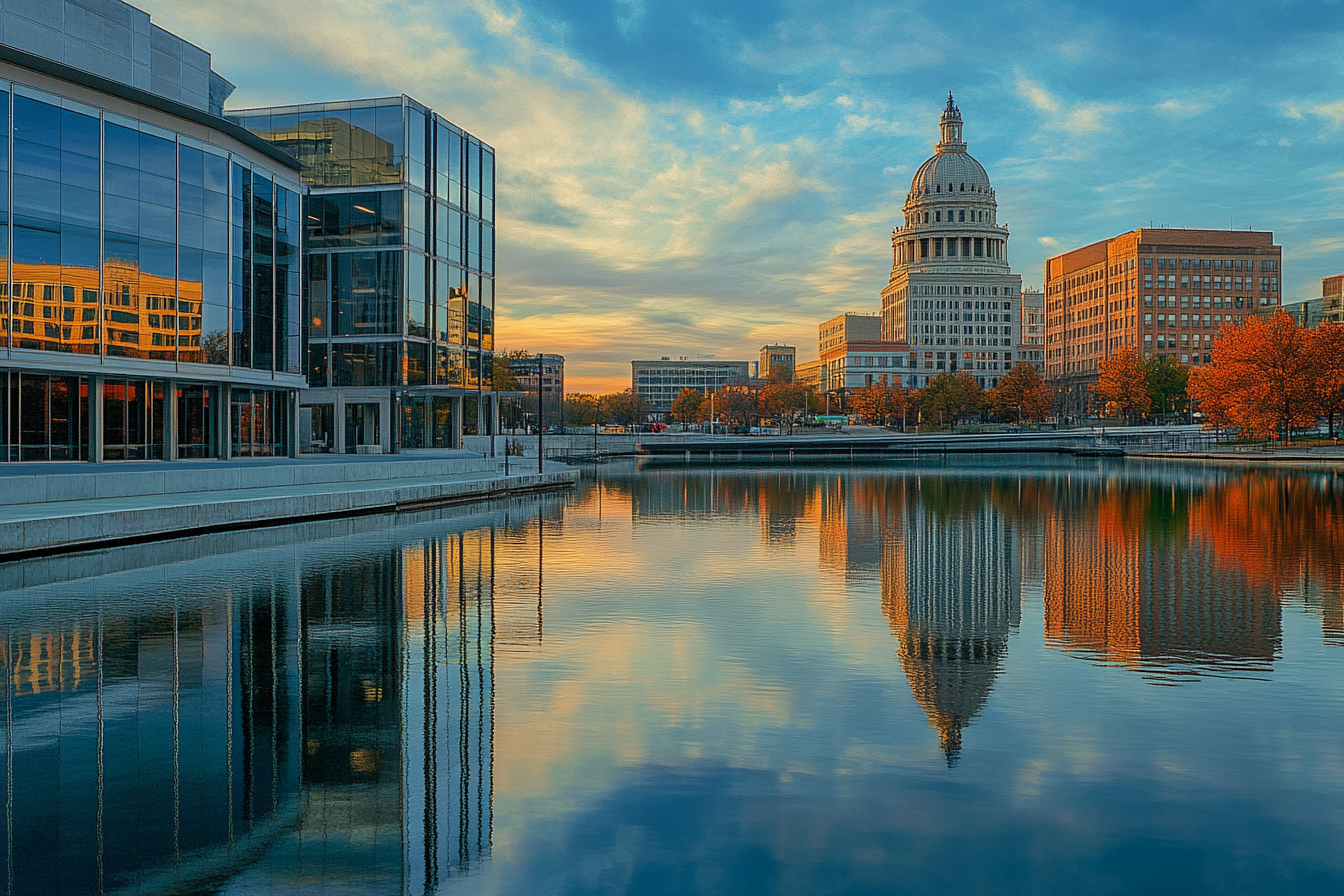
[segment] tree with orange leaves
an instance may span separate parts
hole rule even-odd
[[[1120,346],[1113,357],[1100,361],[1098,381],[1089,388],[1101,399],[1109,413],[1116,413],[1130,418],[1141,417],[1147,413],[1151,405],[1151,396],[1147,378],[1134,346]]]
[[[1033,366],[1027,362],[1019,362],[1012,370],[998,378],[997,384],[989,391],[989,402],[1000,418],[1020,423],[1023,419],[1032,420],[1043,420],[1050,412],[1054,392],[1043,380]]]
[[[1287,312],[1280,310],[1270,317],[1254,316],[1220,330],[1212,345],[1212,362],[1195,370],[1190,377],[1189,390],[1210,423],[1233,426],[1248,434],[1289,436],[1294,430],[1307,428],[1315,423],[1318,403],[1313,384],[1313,366],[1308,338]]]
[[[1337,414],[1344,413],[1344,327],[1327,319],[1313,331],[1309,331],[1307,350],[1310,364],[1313,391],[1316,402],[1316,412],[1327,417],[1330,437],[1335,438],[1335,419]]]

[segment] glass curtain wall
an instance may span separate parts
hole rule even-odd
[[[271,457],[286,456],[289,452],[289,428],[287,418],[289,407],[289,394],[280,391],[265,389],[245,389],[233,388],[230,393],[230,436],[233,456],[242,457]]]
[[[449,385],[490,390],[494,341],[494,207],[495,171],[493,150],[409,98],[396,98],[242,111],[233,115],[236,121],[300,160],[310,193],[305,200],[308,313],[305,369],[313,386],[390,386]]]
[[[24,373],[0,373],[0,461],[59,461],[87,459],[89,418],[89,383],[88,378]]]
[[[298,185],[255,169],[249,161],[171,131],[41,91],[0,81],[0,344],[26,350],[149,360],[301,373],[300,215]],[[122,409],[105,414],[107,458],[163,457],[162,416],[153,412],[154,401],[162,403],[166,380],[157,384],[135,380],[107,381]],[[67,442],[65,416],[49,419],[43,446],[6,423],[4,458],[88,459],[88,425],[72,427],[80,442]],[[212,438],[192,435],[181,456],[215,451]],[[47,397],[62,395],[67,377],[47,377]],[[204,395],[211,390],[203,385],[186,388],[191,395]],[[205,407],[204,400],[182,398],[190,408]],[[58,414],[59,400],[48,409]]]

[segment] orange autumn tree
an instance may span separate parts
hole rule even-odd
[[[1032,364],[1020,361],[1012,370],[1000,377],[988,395],[990,403],[1001,419],[1009,419],[1020,423],[1022,419],[1041,420],[1049,415],[1053,399],[1053,391],[1043,380]]]
[[[1309,331],[1307,349],[1310,365],[1313,392],[1316,404],[1316,412],[1327,417],[1330,438],[1335,438],[1335,419],[1338,414],[1344,413],[1344,327],[1327,319],[1313,331]]]
[[[1220,330],[1213,343],[1211,363],[1200,367],[1190,375],[1189,389],[1209,423],[1239,428],[1245,434],[1266,436],[1277,434],[1286,438],[1292,431],[1314,426],[1318,404],[1313,384],[1313,367],[1308,337],[1287,312],[1280,310],[1270,317],[1254,316]]]
[[[1126,345],[1119,348],[1113,357],[1100,361],[1098,381],[1090,387],[1106,407],[1108,413],[1115,413],[1131,418],[1145,416],[1151,405],[1151,397],[1147,377],[1134,347]]]

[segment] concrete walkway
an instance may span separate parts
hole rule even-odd
[[[571,487],[579,473],[562,464],[550,463],[538,474],[535,464],[512,464],[509,476],[503,474],[502,458],[486,458],[465,452],[428,452],[409,455],[328,459],[148,462],[109,465],[69,464],[14,465],[0,476],[0,560],[225,530],[474,501],[520,492]]]

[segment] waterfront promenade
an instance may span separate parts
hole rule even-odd
[[[464,451],[427,451],[409,455],[335,456],[217,461],[134,462],[123,465],[21,464],[0,467],[0,560],[65,551],[104,547],[136,541],[293,522],[470,502],[523,492],[571,487],[579,474],[562,464],[550,462],[538,473],[535,460],[513,464],[506,475],[502,458],[484,457]]]

